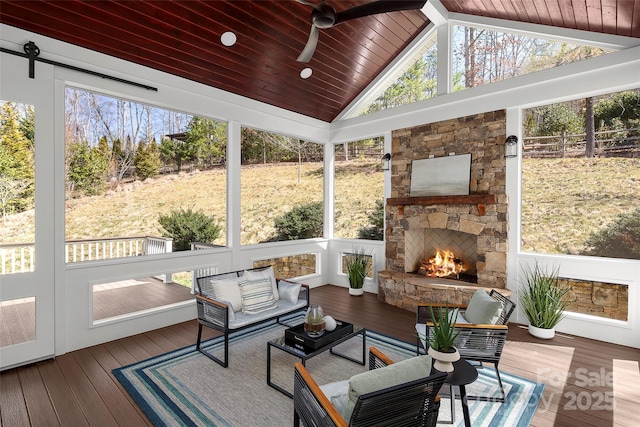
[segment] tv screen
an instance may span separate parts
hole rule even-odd
[[[471,154],[466,154],[462,155],[455,155],[443,157],[413,160],[412,165],[410,188],[410,197],[432,196],[455,195],[468,195],[470,190],[471,162]]]

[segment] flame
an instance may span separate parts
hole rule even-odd
[[[437,250],[435,255],[429,258],[427,262],[421,262],[426,271],[426,276],[437,277],[445,277],[458,274],[467,270],[461,259],[457,258],[451,250]]]

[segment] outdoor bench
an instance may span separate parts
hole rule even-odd
[[[286,326],[280,319],[283,316],[306,311],[309,305],[309,286],[288,280],[276,280],[272,266],[197,277],[195,284],[199,327],[196,345],[196,349],[225,368],[228,366],[229,333],[248,327],[274,320]],[[224,358],[220,359],[201,347],[203,325],[224,333]]]

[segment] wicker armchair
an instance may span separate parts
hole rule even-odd
[[[508,331],[507,322],[515,308],[515,303],[493,289],[489,295],[494,299],[502,303],[502,308],[496,324],[480,324],[456,323],[456,328],[459,332],[455,345],[463,359],[474,362],[478,362],[478,367],[482,368],[484,363],[490,363],[494,366],[502,397],[476,396],[467,396],[468,399],[475,400],[504,402],[505,393],[498,366],[505,343]],[[431,312],[432,307],[436,318],[439,314],[439,310],[456,308],[463,312],[467,305],[445,304],[419,304],[417,308],[416,330],[417,334],[417,355],[427,349],[426,339],[429,335],[432,323]]]
[[[438,392],[448,376],[444,373],[439,373],[376,391],[360,395],[357,400],[350,420],[346,421],[317,384],[303,365],[298,362],[295,366],[294,391],[294,426],[299,426],[301,421],[304,426],[436,426],[440,402]],[[383,368],[394,362],[374,347],[371,346],[369,356],[369,370]]]

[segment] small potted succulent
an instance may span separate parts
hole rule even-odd
[[[427,352],[435,361],[434,368],[441,372],[452,372],[454,369],[452,363],[460,359],[460,355],[454,344],[459,332],[455,327],[455,322],[458,312],[457,308],[449,311],[448,303],[444,308],[439,308],[435,314],[432,306],[430,307],[431,321],[431,325],[427,324],[428,332],[427,340],[429,348]]]

